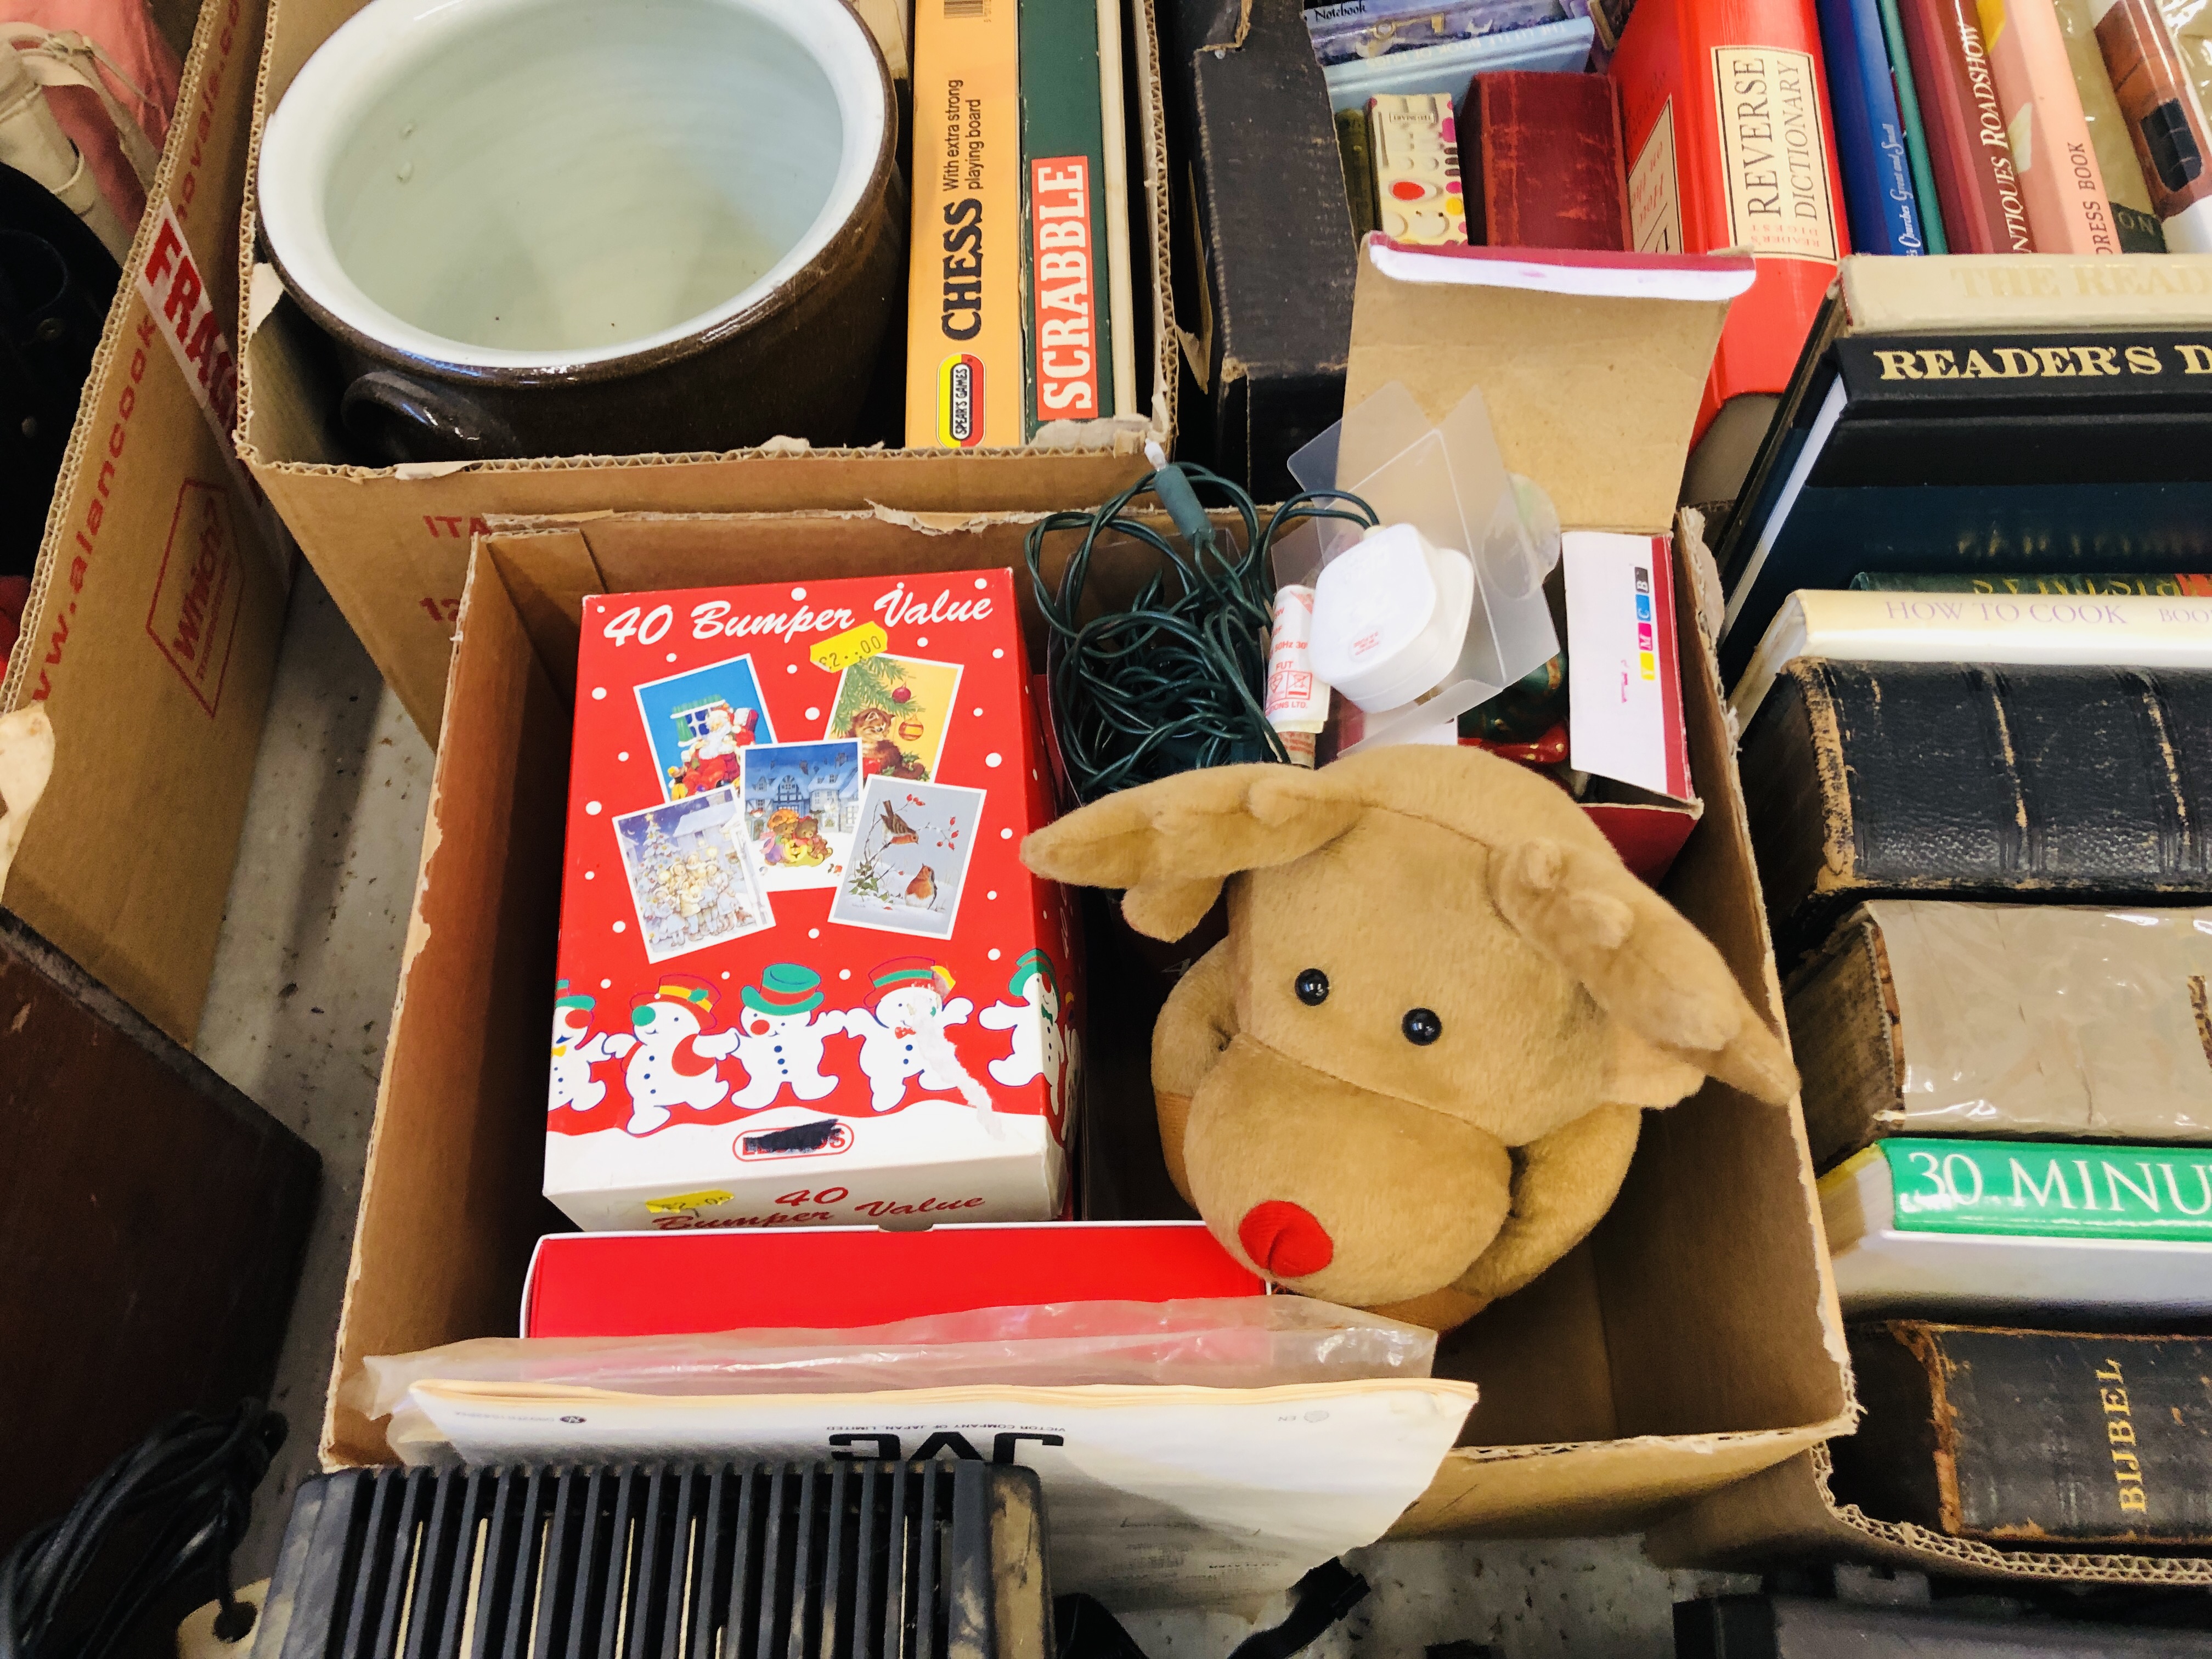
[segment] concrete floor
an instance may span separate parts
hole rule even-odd
[[[235,1565],[241,1583],[270,1571],[294,1488],[316,1469],[316,1447],[378,1079],[427,806],[432,757],[317,579],[304,568],[297,585],[198,1049],[210,1065],[312,1143],[324,1157],[323,1200],[282,1358],[273,1402],[291,1424],[291,1437],[257,1500],[255,1523]],[[1645,1561],[1634,1538],[1532,1541],[1429,1541],[1378,1546],[1349,1558],[1375,1590],[1353,1614],[1308,1650],[1319,1659],[1418,1654],[1425,1645],[1462,1639],[1490,1644],[1510,1659],[1564,1654],[1627,1659],[1672,1654],[1670,1604],[1712,1589],[1754,1588],[1755,1581],[1722,1575],[1662,1572]],[[1175,1612],[1134,1616],[1125,1623],[1151,1659],[1213,1659],[1280,1611],[1255,1621],[1221,1613]]]

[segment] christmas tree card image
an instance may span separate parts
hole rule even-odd
[[[823,735],[832,738],[851,738],[859,742],[864,777],[884,776],[922,782],[935,778],[947,727],[955,712],[962,671],[960,664],[928,661],[878,653],[851,664],[842,671]]]
[[[922,783],[879,775],[868,778],[861,801],[860,822],[850,866],[840,882],[829,910],[831,922],[945,939],[951,936],[985,796],[982,789]]]
[[[851,740],[753,745],[743,750],[744,833],[751,847],[763,888],[769,891],[835,887],[848,865],[860,823],[861,779],[859,744]]]
[[[726,788],[617,816],[612,820],[647,960],[657,963],[773,927],[774,917],[753,866],[738,791]],[[626,924],[618,919],[613,927],[620,933]]]
[[[634,688],[664,798],[672,801],[738,786],[742,780],[742,752],[756,744],[774,744],[775,737],[750,656],[739,656]]]

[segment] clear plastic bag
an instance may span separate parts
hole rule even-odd
[[[405,1355],[370,1358],[341,1388],[341,1400],[373,1419],[393,1415],[392,1443],[405,1438],[408,1390],[428,1380],[580,1386],[629,1394],[685,1395],[845,1393],[969,1386],[1158,1385],[1239,1389],[1430,1376],[1437,1335],[1425,1328],[1290,1294],[1146,1303],[1091,1302],[982,1309],[848,1330],[758,1329],[650,1338],[471,1340]]]

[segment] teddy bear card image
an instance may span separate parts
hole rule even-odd
[[[756,872],[736,790],[726,788],[620,816],[614,824],[647,960],[657,963],[770,927],[774,919]]]
[[[957,707],[962,668],[960,664],[919,660],[879,653],[849,665],[842,672],[824,732],[830,738],[853,738],[860,743],[864,774],[924,781],[933,779],[949,724]]]
[[[1078,1133],[1084,988],[1078,915],[1063,887],[1023,866],[1022,838],[1052,819],[1055,804],[1012,571],[1004,568],[583,597],[555,986],[552,982],[544,1192],[586,1231],[1043,1221],[1071,1213],[1070,1140]]]
[[[945,785],[921,784],[879,775],[869,780],[860,806],[860,825],[849,867],[838,884],[830,918],[848,925],[945,939],[954,931],[969,860],[987,797],[984,791]]]
[[[770,891],[836,886],[849,865],[855,834],[861,822],[860,744],[848,740],[752,745],[743,752],[744,830],[755,854],[763,888]]]
[[[750,656],[738,656],[699,669],[637,685],[634,693],[649,748],[656,761],[663,796],[672,801],[739,784],[743,751],[756,744],[774,744],[775,738]]]

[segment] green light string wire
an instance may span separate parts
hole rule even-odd
[[[1026,558],[1039,605],[1052,635],[1052,690],[1062,760],[1080,802],[1200,767],[1290,758],[1263,708],[1274,587],[1269,556],[1278,532],[1305,519],[1331,519],[1372,527],[1378,519],[1368,503],[1343,491],[1303,491],[1279,507],[1263,527],[1250,496],[1237,484],[1199,466],[1177,463],[1139,480],[1093,512],[1062,511],[1041,520],[1026,538]],[[1128,608],[1081,621],[1081,605],[1094,550],[1108,536],[1126,536],[1158,552],[1161,565]],[[1047,538],[1078,532],[1082,535],[1054,592],[1042,574]],[[1218,494],[1243,522],[1244,553],[1215,528],[1194,491]],[[1181,534],[1182,546],[1127,514],[1133,501],[1153,495]]]

